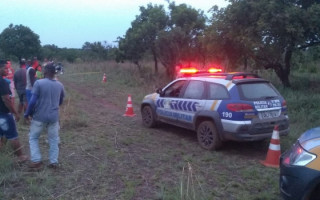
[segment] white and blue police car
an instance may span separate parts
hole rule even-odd
[[[199,144],[204,148],[210,150],[216,150],[222,147],[223,142],[228,140],[241,141],[254,141],[263,140],[271,137],[275,125],[279,125],[279,131],[280,135],[287,135],[289,132],[289,119],[287,113],[287,108],[286,101],[269,81],[261,78],[255,74],[242,72],[226,73],[208,73],[209,70],[205,73],[193,68],[191,69],[181,69],[181,71],[186,72],[183,76],[173,81],[163,88],[159,89],[155,93],[145,96],[141,105],[141,110],[143,125],[150,128],[156,126],[158,122],[162,122],[189,129],[196,131]]]

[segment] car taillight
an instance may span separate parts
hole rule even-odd
[[[304,166],[308,164],[316,158],[316,155],[313,154],[305,150],[300,146],[299,142],[297,142],[292,148],[291,150],[285,153],[283,159],[283,163],[287,165],[302,166]]]
[[[282,102],[282,108],[287,108],[287,104],[285,100]]]
[[[234,103],[230,104],[227,104],[227,109],[231,111],[238,112],[243,112],[254,111],[252,105],[248,104],[238,103]]]

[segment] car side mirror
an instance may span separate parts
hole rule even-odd
[[[156,88],[156,93],[157,93],[161,96],[163,96],[163,93],[162,88],[158,88],[157,90]]]

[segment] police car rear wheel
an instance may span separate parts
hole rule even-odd
[[[199,144],[205,149],[210,150],[215,150],[219,149],[222,145],[222,143],[219,138],[217,130],[213,122],[209,121],[204,121],[202,122],[201,122],[197,129],[197,136]]]
[[[149,106],[144,106],[142,110],[142,117],[143,125],[149,128],[151,128],[155,126],[156,124],[155,118],[151,107]]]

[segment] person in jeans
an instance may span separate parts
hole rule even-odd
[[[19,98],[18,113],[20,116],[22,112],[22,111],[26,111],[27,106],[26,95],[26,89],[25,91],[26,85],[26,66],[25,59],[21,59],[20,64],[20,68],[15,72],[13,80],[14,80],[14,85],[16,89]]]
[[[18,138],[18,133],[16,129],[16,127],[15,120],[19,122],[20,117],[17,113],[12,103],[11,96],[11,91],[9,85],[7,81],[2,78],[8,75],[8,73],[9,67],[6,61],[2,60],[0,60],[0,137],[1,139],[0,144],[0,148],[4,145],[4,141],[5,141],[4,137],[9,141],[14,151],[14,152],[18,157],[19,162],[23,162],[27,160],[28,158],[23,152],[22,150],[22,146]]]
[[[58,162],[59,148],[58,144],[59,140],[59,107],[62,103],[64,98],[64,86],[58,81],[54,79],[56,71],[54,63],[49,63],[51,64],[46,65],[44,71],[44,79],[37,80],[34,84],[32,90],[32,95],[26,112],[23,116],[29,120],[32,116],[32,120],[30,126],[29,139],[31,163],[30,163],[29,167],[34,169],[38,169],[42,167],[42,160],[40,151],[39,146],[39,137],[43,129],[43,128],[47,128],[48,135],[49,149],[49,167],[54,168],[58,167]]]

